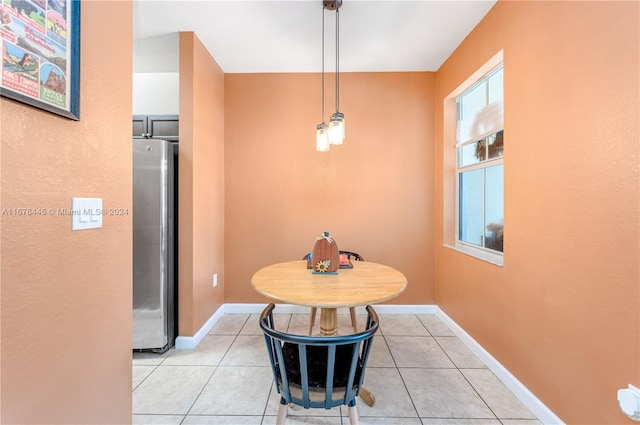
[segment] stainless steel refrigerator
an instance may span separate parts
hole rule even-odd
[[[177,329],[177,165],[178,143],[164,140],[150,139],[133,139],[133,346],[133,350],[144,350],[158,352],[163,352],[174,345]]]

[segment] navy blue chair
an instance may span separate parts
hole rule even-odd
[[[326,337],[287,334],[274,328],[273,312],[275,305],[271,302],[260,315],[260,326],[264,334],[277,390],[281,397],[277,420],[278,425],[284,424],[290,402],[306,409],[313,408],[331,409],[336,406],[344,405],[348,406],[350,425],[358,424],[359,417],[356,405],[356,398],[360,392],[374,335],[379,326],[377,313],[370,305],[366,307],[368,315],[366,329],[356,334]]]
[[[345,254],[349,260],[364,261],[363,257],[357,253],[349,251],[344,251],[340,250],[339,253],[341,254]],[[317,307],[311,307],[310,314],[309,335],[311,335],[315,321],[316,316],[317,312]],[[354,332],[358,332],[357,325],[356,316],[356,312],[355,307],[349,307],[351,322]],[[307,253],[303,258],[303,260],[309,260],[311,253]]]

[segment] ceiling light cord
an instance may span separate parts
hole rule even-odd
[[[339,19],[338,10],[343,0],[323,0],[322,31],[322,58],[321,85],[322,97],[321,101],[322,115],[322,122],[316,126],[316,150],[322,152],[329,151],[331,144],[338,145],[342,144],[344,140],[344,114],[339,112]],[[336,57],[335,94],[334,98],[336,110],[331,116],[328,125],[324,122],[325,110],[325,46],[326,42],[325,35],[325,9],[336,10],[336,22],[335,35],[336,49],[335,53]]]
[[[324,76],[325,62],[325,9],[323,4],[322,11],[322,65],[321,80],[322,78],[321,84],[322,98],[321,102],[322,108],[321,122],[324,123],[324,117],[325,109],[324,104],[325,80]]]
[[[336,89],[336,94],[335,98],[336,106],[336,112],[340,111],[339,110],[339,9],[336,9]]]

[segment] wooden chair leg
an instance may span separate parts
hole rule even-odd
[[[276,420],[276,425],[283,425],[285,424],[285,420],[287,416],[288,410],[288,404],[286,403],[284,404],[280,403]]]
[[[353,328],[355,333],[359,332],[358,331],[358,329],[356,319],[356,312],[354,307],[350,307],[349,310],[350,310],[351,322]]]
[[[314,326],[317,309],[316,307],[311,307],[310,317],[310,321],[308,334],[311,336],[312,334],[313,326]]]
[[[355,405],[353,406],[349,406],[348,409],[349,417],[349,421],[350,425],[358,425],[359,423],[359,416],[358,407],[359,406]]]

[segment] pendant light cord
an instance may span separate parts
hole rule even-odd
[[[322,101],[321,99],[322,110],[321,123],[324,123],[324,100],[325,80],[324,76],[325,60],[325,32],[324,34],[325,26],[325,9],[323,4],[322,9],[322,69],[321,76],[322,80],[321,84],[322,90]]]
[[[339,110],[339,7],[336,10],[336,94],[335,98],[336,104],[336,112],[340,111]]]

